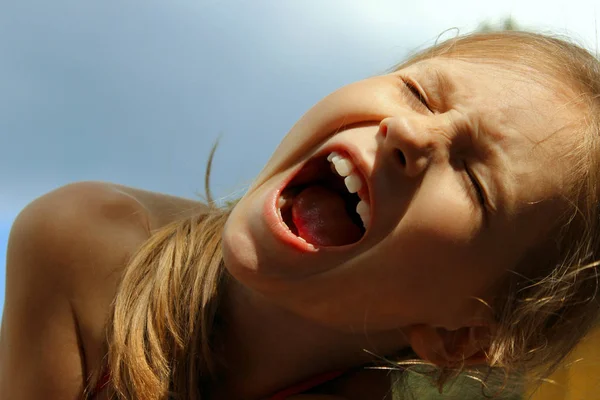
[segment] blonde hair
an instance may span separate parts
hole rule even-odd
[[[172,223],[156,232],[143,246],[129,264],[115,301],[112,323],[109,327],[109,366],[113,386],[121,399],[158,399],[169,398],[202,399],[200,389],[216,377],[216,366],[213,357],[213,335],[219,302],[219,288],[224,276],[221,253],[221,233],[228,213],[214,208],[206,214]]]
[[[600,304],[596,298],[598,290],[598,261],[600,257],[599,205],[600,151],[600,64],[597,58],[582,48],[563,39],[527,32],[506,31],[502,32],[478,33],[455,38],[425,50],[393,69],[397,70],[427,59],[437,57],[496,64],[516,70],[530,68],[529,76],[555,88],[583,109],[584,118],[574,132],[578,137],[573,147],[566,149],[562,161],[570,163],[570,177],[563,200],[566,205],[561,214],[553,216],[555,226],[547,241],[528,251],[519,264],[499,286],[501,294],[492,305],[498,328],[494,333],[487,355],[490,366],[484,370],[473,369],[469,371],[479,380],[493,376],[493,368],[515,372],[515,365],[521,371],[527,371],[529,377],[540,382],[551,373],[598,321]],[[455,370],[437,370],[433,375],[440,389],[447,380],[463,370],[459,368]],[[496,375],[495,382],[490,391],[495,392],[499,388]],[[531,70],[539,72],[538,76],[532,75]]]
[[[223,263],[221,248],[221,235],[226,221],[235,202],[224,208],[217,207],[210,194],[209,181],[212,162],[217,142],[210,153],[205,176],[205,188],[208,206],[208,210],[199,215],[175,221],[153,232],[151,237],[139,248],[127,265],[115,299],[107,327],[108,367],[110,374],[110,391],[119,399],[142,399],[146,400],[173,399],[199,400],[204,398],[202,390],[207,388],[208,383],[217,379],[218,361],[214,357],[216,343],[215,334],[218,329],[218,309],[222,292],[222,283],[227,277]],[[93,387],[96,382],[90,382],[86,391]]]
[[[600,235],[598,224],[598,180],[600,154],[597,137],[600,132],[600,63],[586,51],[565,41],[532,33],[504,32],[468,35],[451,40],[419,53],[401,67],[432,57],[463,58],[535,68],[547,77],[565,83],[579,95],[583,106],[588,108],[588,118],[581,127],[587,133],[574,152],[572,184],[566,197],[571,207],[562,214],[556,232],[546,245],[557,249],[552,257],[539,258],[543,248],[533,249],[514,274],[509,274],[503,286],[505,296],[492,303],[499,325],[488,354],[491,366],[510,368],[515,365],[538,371],[540,376],[546,376],[585,334],[596,321],[599,309],[596,297],[598,272],[594,261],[599,259]],[[210,382],[218,378],[218,360],[214,360],[214,333],[216,329],[221,284],[226,277],[221,252],[221,234],[230,210],[211,207],[207,213],[175,222],[160,229],[139,249],[126,268],[108,325],[108,362],[112,377],[111,386],[118,399],[141,399],[150,400],[171,398],[202,399],[202,389],[210,389]],[[440,374],[441,382],[447,378],[447,374]]]

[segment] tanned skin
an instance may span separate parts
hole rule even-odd
[[[81,182],[62,187],[35,200],[19,214],[12,228],[8,245],[6,298],[0,335],[0,393],[13,400],[56,399],[79,399],[89,379],[95,379],[106,357],[105,324],[127,260],[153,231],[177,219],[202,212],[207,207],[200,202],[102,182]],[[322,394],[297,395],[289,399],[297,400],[385,399],[389,390],[389,378],[384,374],[365,371],[323,386]],[[105,400],[110,396],[105,390],[95,398]]]

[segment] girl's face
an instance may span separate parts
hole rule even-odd
[[[473,324],[482,305],[479,299],[490,300],[496,283],[521,260],[527,249],[541,243],[550,228],[567,173],[565,156],[578,114],[547,80],[535,80],[539,72],[515,71],[505,66],[440,58],[420,62],[394,73],[368,79],[341,88],[318,103],[292,128],[256,181],[231,214],[224,231],[224,254],[226,267],[240,283],[261,296],[304,317],[343,330],[378,331],[419,324],[455,329]],[[351,195],[327,158],[334,151],[347,160],[334,159],[342,175],[351,175],[349,187],[358,186],[358,195]],[[362,217],[353,212],[359,200]]]

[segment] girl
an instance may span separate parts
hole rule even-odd
[[[12,399],[96,398],[145,399],[229,399],[310,398],[391,399],[389,374],[363,368],[383,356],[404,361],[411,353],[440,368],[440,384],[453,371],[484,365],[533,371],[544,377],[575,345],[597,319],[598,202],[600,63],[584,50],[560,40],[529,33],[502,33],[463,36],[428,49],[388,73],[346,86],[320,101],[293,127],[245,196],[235,206],[224,208],[106,183],[80,183],[63,187],[34,201],[16,219],[9,242],[6,303],[1,337],[0,390]]]

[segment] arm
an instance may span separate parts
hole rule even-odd
[[[0,336],[0,392],[7,398],[18,400],[49,399],[75,399],[82,394],[84,380],[82,367],[83,357],[80,350],[76,322],[65,288],[63,258],[66,248],[61,244],[70,234],[67,220],[63,221],[60,209],[51,211],[50,206],[56,206],[54,198],[42,197],[31,204],[20,213],[12,227],[9,239],[7,255],[6,297]]]
[[[147,235],[147,222],[138,203],[108,184],[89,182],[83,182],[62,187],[34,201],[20,213],[13,225],[9,239],[7,258],[6,298],[0,337],[0,392],[3,398],[18,400],[57,399],[77,399],[81,397],[88,375],[100,368],[103,358],[104,322],[120,278],[120,271],[126,258],[123,248],[135,248]]]

